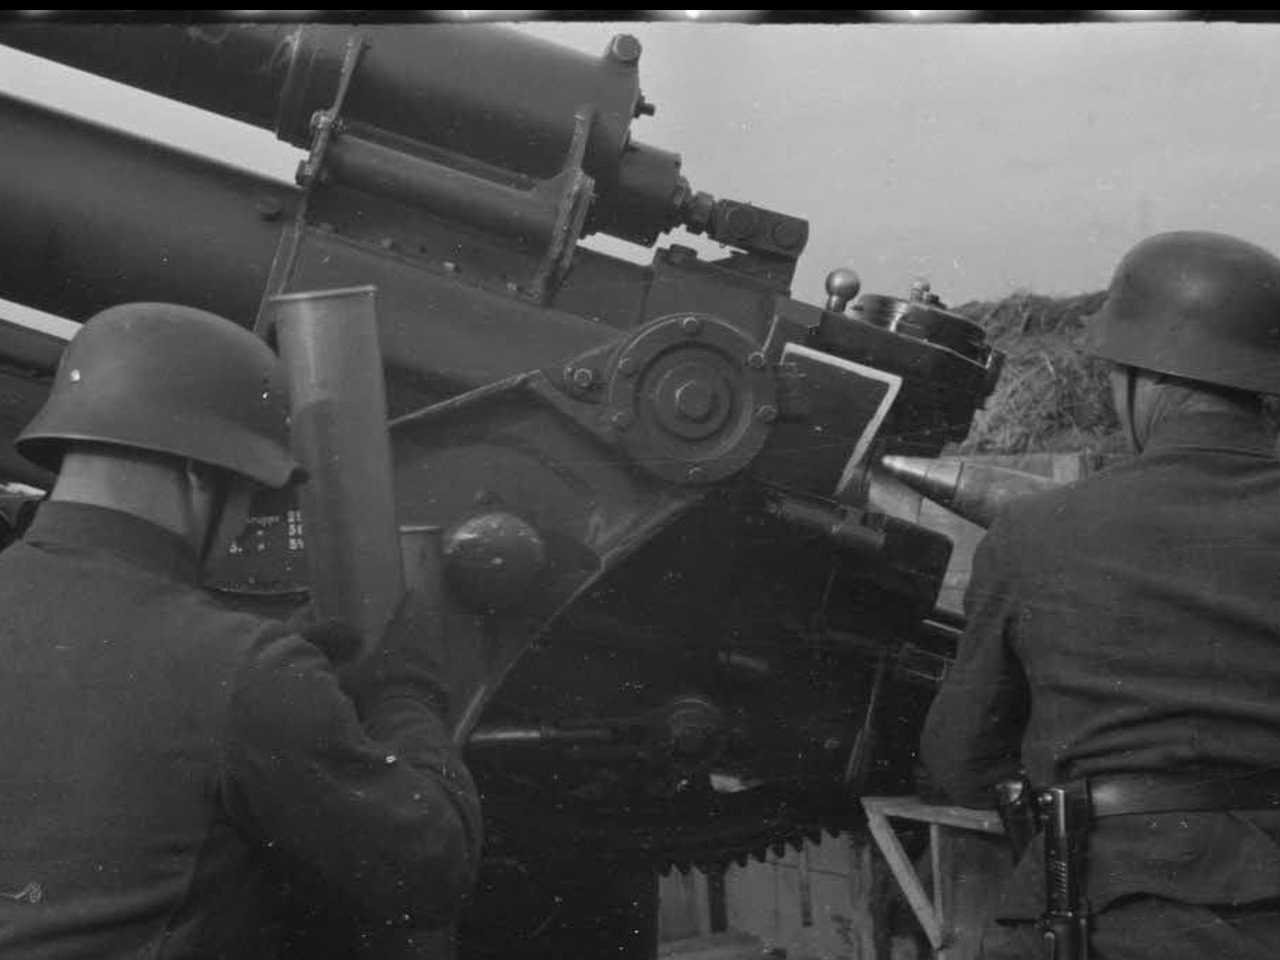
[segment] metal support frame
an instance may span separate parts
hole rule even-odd
[[[364,38],[358,32],[347,40],[342,68],[333,103],[329,109],[316,114],[312,119],[313,141],[307,158],[300,163],[296,178],[303,191],[292,220],[281,235],[254,325],[254,332],[261,336],[266,334],[272,319],[269,305],[272,298],[285,293],[294,272],[306,227],[306,221],[313,193],[322,180],[325,157],[334,134],[340,131],[340,115],[346,100],[352,78],[366,46]]]
[[[575,128],[563,169],[560,174],[536,188],[558,194],[556,201],[557,215],[550,240],[529,288],[529,295],[536,303],[545,303],[568,269],[586,218],[593,195],[594,179],[585,173],[583,164],[594,117],[593,108],[585,107],[575,114]]]

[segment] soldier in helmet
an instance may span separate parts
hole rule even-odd
[[[203,564],[222,553],[245,521],[251,494],[258,487],[283,488],[301,477],[289,448],[280,366],[269,347],[246,330],[213,314],[168,304],[128,304],[89,319],[64,353],[49,400],[18,440],[20,453],[59,474],[56,484],[23,539],[0,557],[0,955],[27,958],[277,958],[284,933],[270,907],[280,886],[300,889],[371,927],[429,928],[449,921],[475,880],[481,829],[475,789],[441,724],[441,689],[420,653],[418,607],[404,603],[373,658],[339,672],[309,639],[282,624],[218,608],[199,588]]]
[[[954,802],[991,807],[996,785],[1041,807],[1041,842],[1030,843],[1001,895],[984,940],[987,958],[1038,957],[1266,958],[1280,956],[1280,473],[1271,398],[1280,394],[1280,259],[1253,244],[1213,232],[1172,232],[1148,238],[1122,258],[1101,311],[1090,319],[1098,356],[1111,360],[1114,403],[1137,456],[1072,486],[1014,503],[995,521],[978,550],[966,603],[968,623],[955,663],[927,717],[921,752],[934,781]]]

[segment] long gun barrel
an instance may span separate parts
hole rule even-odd
[[[616,39],[600,60],[505,29],[435,26],[425,29],[386,26],[361,29],[368,42],[347,98],[349,118],[531,175],[548,176],[557,171],[573,135],[573,113],[586,102],[597,114],[583,164],[591,175],[604,177],[619,165],[640,99],[638,71],[639,44]],[[342,66],[350,28],[324,25],[84,26],[12,24],[0,29],[3,44],[275,132],[285,142],[304,148],[310,144],[310,116],[330,105]]]
[[[714,232],[719,219],[730,234],[759,233],[759,240],[793,256],[800,252],[807,234],[802,221],[778,215],[750,224],[740,205],[718,206],[707,194],[695,194],[680,173],[680,156],[632,140],[631,120],[655,112],[639,88],[640,43],[627,34],[615,37],[597,59],[511,30],[438,25],[429,28],[369,27],[360,31],[364,46],[350,76],[342,114],[347,125],[373,129],[458,173],[522,188],[560,173],[584,127],[581,167],[595,182],[596,198],[587,228],[646,245],[677,224]],[[343,78],[351,29],[339,26],[55,26],[15,24],[0,28],[1,43],[272,131],[286,143],[307,149],[313,140],[313,117],[330,106]]]

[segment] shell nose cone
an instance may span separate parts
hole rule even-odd
[[[934,459],[887,455],[880,463],[883,471],[909,488],[963,518],[985,528],[990,526],[1001,509],[1012,500],[1054,489],[1064,484],[1050,478],[1000,466],[965,461],[961,458]]]

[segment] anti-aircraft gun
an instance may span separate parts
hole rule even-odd
[[[11,26],[0,27],[0,42],[271,130],[307,152],[293,188],[0,95],[1,296],[79,321],[118,301],[171,301],[208,309],[269,335],[291,294],[373,287],[390,450],[352,430],[314,469],[336,494],[326,501],[258,503],[253,524],[213,584],[230,602],[284,616],[306,600],[354,591],[357,605],[384,591],[386,570],[402,565],[435,583],[440,623],[475,639],[476,660],[458,666],[478,693],[455,721],[485,796],[491,889],[532,900],[477,905],[490,927],[507,922],[534,956],[572,918],[547,922],[554,893],[572,913],[571,887],[545,878],[575,875],[630,906],[594,935],[643,957],[653,946],[645,922],[656,866],[725,863],[850,822],[857,791],[908,785],[916,732],[947,646],[947,627],[930,619],[951,546],[945,537],[867,508],[868,467],[886,454],[929,458],[965,435],[1001,367],[978,327],[929,298],[856,297],[856,276],[834,271],[822,306],[791,299],[790,285],[809,230],[804,219],[692,189],[677,155],[633,140],[631,122],[654,111],[639,89],[640,43],[620,34],[597,59],[505,29],[471,26]],[[59,344],[9,325],[2,329],[4,476],[39,486],[48,481],[6,443],[40,402]],[[359,371],[353,338],[369,295],[311,297],[334,369]],[[652,264],[640,266],[579,245],[592,232],[654,247]],[[729,248],[717,261],[658,237],[679,227]],[[389,502],[360,502],[358,473],[384,470]],[[337,401],[368,386],[368,378],[329,376],[326,387]],[[396,554],[368,528],[389,522],[414,549]]]

